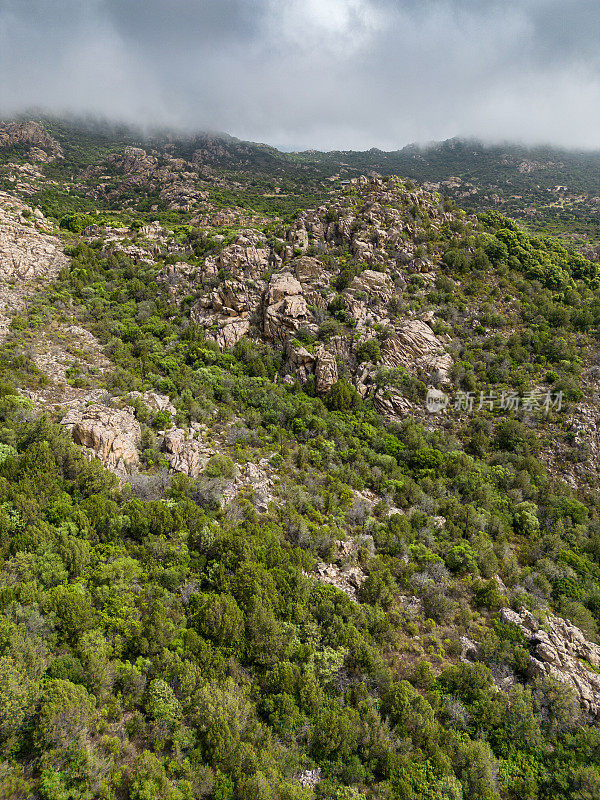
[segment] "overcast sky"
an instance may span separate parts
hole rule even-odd
[[[5,115],[36,107],[62,112],[91,113],[140,124],[226,131],[239,137],[290,148],[347,149],[396,149],[410,142],[465,136],[600,148],[600,0],[0,0],[0,113]]]

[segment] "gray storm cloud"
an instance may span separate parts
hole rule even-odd
[[[330,149],[398,148],[409,142],[464,136],[600,148],[600,4],[599,0],[409,0],[51,0],[0,0],[0,114],[9,115],[35,107],[58,113],[93,114],[137,124],[226,131],[241,137],[290,147]]]

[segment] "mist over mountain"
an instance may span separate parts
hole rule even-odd
[[[1,0],[0,5],[0,110],[6,115],[37,106],[56,113],[92,113],[127,122],[193,129],[221,129],[246,139],[279,143],[305,149],[397,149],[412,141],[443,140],[453,136],[474,136],[491,141],[508,140],[590,148],[598,147],[600,83],[597,44],[600,28],[600,10],[594,0],[572,0],[567,6],[557,0],[486,0],[474,3],[463,0],[435,0],[429,3],[383,0],[293,0],[286,2],[231,0],[217,4],[198,0],[150,0],[140,3],[123,0]]]

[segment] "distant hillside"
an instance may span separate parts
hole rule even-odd
[[[476,211],[496,209],[510,216],[525,220],[530,227],[596,243],[600,206],[600,152],[575,152],[546,147],[529,148],[512,144],[488,145],[472,140],[454,139],[422,146],[412,145],[391,153],[379,150],[284,153],[268,145],[243,141],[223,133],[205,132],[189,135],[166,133],[145,134],[132,128],[88,120],[39,119],[36,123],[26,122],[26,134],[10,134],[11,122],[0,126],[0,163],[47,162],[42,171],[49,178],[62,181],[94,166],[103,175],[108,161],[129,147],[141,148],[159,160],[167,159],[173,171],[190,171],[213,184],[209,189],[215,194],[214,176],[218,172],[218,200],[224,207],[240,201],[240,189],[244,187],[242,204],[261,212],[281,213],[323,202],[340,182],[365,174],[397,175],[414,180]]]
[[[478,210],[496,207],[509,215],[528,218],[535,223],[544,220],[585,224],[592,216],[596,225],[600,208],[600,152],[577,152],[545,147],[528,148],[514,144],[488,145],[475,141],[453,139],[425,146],[411,145],[392,153],[374,149],[362,152],[301,153],[297,157],[320,168],[328,165],[343,177],[373,171],[383,174],[398,174],[422,182],[434,183],[440,192]]]

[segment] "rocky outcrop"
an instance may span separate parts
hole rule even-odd
[[[357,592],[364,581],[366,576],[359,566],[351,564],[347,564],[341,567],[334,564],[318,563],[316,569],[316,576],[319,581],[332,585],[344,592],[352,600],[357,601],[358,597]]]
[[[223,350],[231,349],[244,336],[256,337],[285,352],[284,381],[314,379],[317,393],[324,396],[338,379],[338,364],[343,363],[350,371],[349,377],[363,398],[373,393],[378,365],[357,363],[356,345],[378,336],[381,348],[381,367],[390,369],[401,367],[433,386],[447,381],[452,360],[443,341],[435,335],[426,318],[398,317],[402,303],[397,301],[408,282],[402,274],[434,270],[436,261],[420,252],[415,242],[428,233],[423,226],[439,227],[455,218],[434,195],[404,186],[400,180],[362,179],[351,182],[355,194],[338,197],[319,209],[301,212],[287,229],[279,229],[270,239],[254,228],[242,229],[228,245],[222,233],[207,228],[199,237],[211,250],[197,270],[184,263],[165,267],[163,278],[175,300],[195,295],[190,318]],[[378,387],[374,399],[380,412],[395,419],[412,409],[398,389]],[[336,289],[346,267],[348,250],[354,255],[352,269],[364,267],[343,290]],[[321,335],[321,325],[335,326],[332,315],[347,326],[338,332]],[[144,160],[141,152],[134,157]]]
[[[314,370],[316,360],[316,356],[305,347],[293,341],[288,341],[286,348],[286,355],[288,362],[295,374],[301,381],[305,382]]]
[[[265,237],[257,231],[249,229],[240,232],[235,242],[223,248],[218,255],[206,257],[202,274],[202,279],[217,285],[199,300],[191,309],[191,319],[206,329],[208,337],[214,339],[221,349],[230,349],[245,335],[249,332],[252,320],[260,316],[264,292],[267,286],[263,276],[269,266],[278,260],[265,245]]]
[[[394,294],[394,285],[389,276],[384,272],[367,269],[363,271],[360,275],[354,278],[345,293],[355,296],[362,294],[368,299],[373,297],[377,297],[384,302],[388,302]]]
[[[49,162],[62,157],[63,153],[59,142],[49,135],[40,124],[33,121],[25,122],[0,123],[0,148],[12,147],[25,145],[29,146],[28,156],[31,161]]]
[[[40,277],[49,280],[57,275],[59,270],[68,263],[58,239],[47,232],[53,227],[45,221],[40,211],[35,212],[16,198],[0,191],[0,280],[5,281],[11,280],[26,281]]]
[[[318,563],[314,576],[320,581],[334,586],[344,592],[354,601],[358,602],[358,591],[367,576],[357,562],[357,557],[360,550],[366,550],[372,555],[374,551],[374,542],[372,537],[368,535],[361,535],[354,538],[336,541],[337,558],[335,563]]]
[[[298,781],[304,788],[313,789],[320,783],[322,776],[321,768],[317,767],[312,769],[307,769],[301,772],[298,776]]]
[[[196,202],[206,198],[208,194],[198,189],[198,172],[192,163],[180,158],[176,158],[166,152],[160,154],[154,151],[148,152],[141,148],[128,146],[121,152],[110,156],[104,164],[92,166],[83,173],[82,177],[87,181],[92,181],[93,188],[89,191],[93,197],[116,201],[130,190],[145,189],[155,192],[173,210],[191,210]],[[117,183],[110,181],[111,175],[101,174],[108,170],[112,173],[119,172],[121,178]]]
[[[267,513],[269,504],[274,498],[274,482],[273,471],[269,464],[268,459],[264,458],[257,463],[251,462],[239,468],[235,479],[226,489],[224,493],[224,502],[230,502],[239,496],[245,496],[259,513]]]
[[[176,409],[170,401],[169,397],[152,391],[140,392],[134,391],[129,393],[129,398],[136,398],[142,401],[150,409],[156,411],[167,411],[173,418],[176,413]]]
[[[179,428],[174,428],[167,432],[164,438],[162,448],[169,462],[170,470],[183,473],[196,480],[206,466],[211,456],[215,454],[215,450],[202,441],[202,435],[205,429],[200,425],[193,425],[187,430]]]
[[[139,462],[138,448],[141,442],[141,427],[129,409],[118,409],[99,404],[94,404],[84,409],[71,411],[61,421],[64,429],[70,432],[76,444],[80,445],[89,456],[97,458],[109,469],[120,477],[125,477],[131,470],[136,468]]]
[[[600,716],[600,673],[593,670],[600,670],[600,646],[588,641],[581,630],[562,618],[548,614],[542,624],[531,612],[524,609],[517,613],[508,607],[501,610],[501,617],[504,622],[516,625],[528,641],[531,654],[530,673],[532,677],[540,677],[549,676],[568,684],[575,692],[583,709],[594,716]]]
[[[323,395],[329,392],[331,388],[338,380],[338,370],[336,357],[325,348],[321,348],[318,352],[315,369],[315,389],[317,393]]]
[[[40,280],[50,282],[68,262],[58,239],[52,235],[53,228],[42,215],[12,196],[0,191],[0,337],[6,334],[10,317],[24,306],[25,300],[35,289],[35,283]]]
[[[302,294],[302,287],[299,281],[289,272],[273,275],[266,292],[263,322],[263,331],[266,338],[283,344],[287,341],[288,337],[309,321],[309,313],[306,301]]]
[[[448,377],[448,372],[452,364],[452,359],[429,325],[420,320],[410,319],[398,323],[395,327],[395,333],[384,340],[381,349],[381,360],[384,365],[390,367],[403,367],[410,371],[414,371],[420,368],[429,373],[434,373],[439,381],[445,381]]]
[[[383,388],[376,391],[373,397],[374,405],[379,412],[390,419],[399,419],[411,413],[413,409],[412,403],[397,390],[393,388]]]

